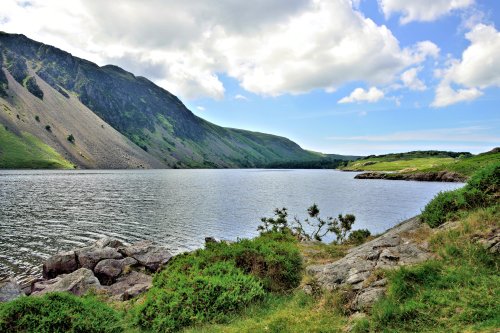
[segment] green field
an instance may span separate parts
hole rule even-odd
[[[430,154],[415,154],[409,153],[397,154],[393,154],[382,156],[374,156],[350,162],[347,166],[341,169],[347,171],[384,171],[405,173],[426,172],[432,172],[447,171],[456,172],[465,176],[469,176],[484,166],[500,161],[500,152],[488,152],[482,154],[469,156],[465,155],[454,157],[448,156],[444,154],[440,154],[440,156],[427,156]]]
[[[0,169],[73,169],[74,165],[66,160],[51,147],[47,145],[37,138],[28,133],[23,133],[21,137],[10,131],[3,126],[0,126]]]

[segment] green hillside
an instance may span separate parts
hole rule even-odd
[[[18,82],[42,103],[45,103],[41,81],[49,85],[65,98],[75,97],[102,119],[148,153],[156,158],[167,167],[262,167],[279,162],[321,160],[323,155],[307,151],[287,138],[237,129],[224,128],[206,121],[196,116],[175,96],[143,77],[138,77],[116,66],[108,65],[102,67],[58,49],[29,39],[22,35],[0,33],[0,64]],[[0,98],[8,98],[10,87],[5,74],[0,71]]]
[[[0,126],[0,168],[16,168],[39,169],[73,169],[73,164],[66,160],[52,148],[41,141],[29,133],[24,133],[17,135],[4,126]]]

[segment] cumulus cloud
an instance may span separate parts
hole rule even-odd
[[[474,4],[475,0],[378,0],[380,7],[387,18],[396,13],[401,13],[400,22],[402,24],[406,24],[413,21],[433,21],[453,11],[466,8]]]
[[[361,88],[357,88],[351,92],[351,94],[339,100],[338,103],[341,104],[358,102],[364,102],[373,103],[378,101],[384,98],[384,92],[379,89],[375,87],[372,87],[367,90]]]
[[[221,100],[225,93],[224,85],[220,78],[221,74],[234,78],[249,92],[267,96],[306,93],[317,88],[330,92],[347,82],[361,81],[371,85],[387,84],[396,80],[405,69],[439,53],[439,47],[427,41],[402,49],[398,41],[386,26],[377,24],[357,10],[358,0],[265,0],[245,1],[223,0],[214,3],[201,0],[184,1],[166,0],[123,0],[118,2],[91,0],[60,1],[56,0],[31,0],[28,7],[15,0],[3,0],[0,21],[0,30],[24,33],[31,37],[64,49],[102,65],[109,63],[117,64],[134,73],[150,78],[163,87],[184,98],[210,97]]]
[[[460,60],[452,60],[450,66],[444,70],[440,72],[442,79],[436,90],[436,95],[432,105],[436,107],[441,107],[464,101],[474,100],[483,94],[482,89],[494,86],[500,87],[500,33],[492,26],[481,24],[477,24],[471,31],[466,34],[466,37],[471,43],[463,53]]]
[[[420,91],[426,90],[427,88],[423,81],[418,78],[418,73],[421,71],[422,67],[414,67],[407,70],[401,74],[401,80],[403,83],[403,85],[411,90]]]

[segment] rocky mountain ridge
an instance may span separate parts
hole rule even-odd
[[[50,146],[78,167],[96,168],[227,167],[259,167],[278,162],[319,160],[327,156],[307,151],[288,139],[273,135],[217,126],[194,115],[177,97],[143,77],[136,76],[114,65],[99,66],[93,63],[51,46],[31,40],[23,35],[0,33],[0,123],[18,135],[24,132],[32,134]],[[75,139],[67,141],[70,134]]]

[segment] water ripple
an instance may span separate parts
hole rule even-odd
[[[356,228],[367,228],[374,232],[380,232],[403,220],[416,214],[438,191],[456,188],[460,184],[438,183],[401,182],[381,180],[354,180],[355,173],[345,173],[329,170],[200,170],[177,170],[25,171],[0,171],[0,277],[39,275],[42,261],[55,253],[84,245],[103,236],[111,236],[127,242],[149,239],[164,245],[175,254],[201,247],[206,236],[230,239],[255,236],[260,217],[270,215],[275,207],[288,207],[291,216],[304,217],[305,209],[314,202],[319,204],[322,214],[335,216],[339,213],[353,213],[357,216]]]

